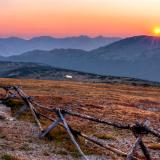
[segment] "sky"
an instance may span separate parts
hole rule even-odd
[[[74,36],[83,35],[87,35],[93,37],[101,35],[106,36],[112,36],[123,37],[137,35],[148,35],[152,34],[152,29],[160,25],[160,0],[0,0],[0,37],[18,36],[19,37],[29,38],[35,36],[46,35],[58,37]]]

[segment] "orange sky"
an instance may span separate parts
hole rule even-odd
[[[13,36],[26,37],[26,38],[34,36],[43,35],[47,35],[59,37],[79,35],[84,35],[95,36],[99,35],[110,36],[127,36],[143,34],[151,34],[151,30],[156,26],[160,25],[160,0],[0,0],[0,36],[3,37]]]

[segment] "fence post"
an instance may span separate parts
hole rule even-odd
[[[135,150],[140,143],[141,139],[141,137],[138,137],[133,145],[131,150],[128,154],[126,158],[126,160],[133,160],[135,158],[133,158]]]
[[[64,126],[70,137],[73,143],[76,147],[79,152],[83,157],[85,160],[89,160],[88,159],[84,153],[82,151],[79,145],[76,141],[68,125],[61,112],[59,108],[58,110],[58,114],[61,119],[62,119]]]
[[[62,121],[61,118],[58,118],[57,120],[52,123],[49,127],[40,133],[39,137],[42,138],[44,137],[54,128]]]

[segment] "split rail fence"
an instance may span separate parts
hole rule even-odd
[[[82,157],[86,160],[88,160],[88,157],[84,154],[76,140],[76,137],[80,136],[89,141],[99,146],[117,154],[118,155],[124,157],[124,159],[129,160],[141,160],[134,154],[138,147],[139,146],[143,153],[146,160],[151,160],[152,158],[148,149],[144,143],[143,140],[143,136],[149,134],[150,134],[160,139],[160,132],[149,127],[144,123],[137,123],[133,125],[128,124],[128,125],[117,123],[112,122],[101,119],[87,115],[78,113],[71,110],[66,109],[54,108],[50,108],[46,107],[43,105],[36,102],[33,97],[31,97],[24,93],[24,91],[18,86],[0,86],[0,88],[3,88],[6,92],[5,99],[14,98],[18,96],[20,98],[24,101],[25,105],[21,107],[19,111],[15,114],[15,118],[19,116],[23,113],[29,108],[30,108],[32,114],[40,130],[39,138],[43,138],[44,137],[53,129],[57,126],[59,125],[63,127],[67,132],[70,137],[71,140],[79,152]],[[136,140],[132,147],[128,153],[126,153],[120,150],[110,146],[101,141],[97,138],[92,136],[89,136],[85,134],[80,131],[73,129],[68,123],[65,118],[66,115],[68,115],[95,122],[96,123],[100,123],[100,124],[112,126],[119,129],[130,130],[131,130]],[[40,117],[43,117],[51,121],[51,123],[48,127],[44,129],[41,124],[40,119]],[[54,119],[51,117],[42,113],[42,112],[38,111],[38,108],[39,109],[50,112],[56,114],[58,118]]]

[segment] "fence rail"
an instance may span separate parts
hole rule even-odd
[[[25,105],[20,108],[20,110],[15,114],[16,118],[26,111],[27,108],[30,108],[32,114],[40,130],[39,138],[43,138],[44,137],[52,130],[57,126],[59,125],[63,127],[67,132],[69,135],[71,140],[81,155],[85,160],[88,160],[87,156],[84,154],[76,140],[76,137],[79,136],[99,146],[115,153],[120,156],[124,157],[127,160],[138,160],[140,159],[133,154],[139,145],[146,159],[147,160],[151,160],[150,152],[143,142],[143,136],[149,134],[150,134],[160,139],[160,132],[150,127],[149,127],[144,123],[127,124],[117,123],[101,119],[84,114],[76,113],[78,112],[73,112],[72,110],[56,108],[49,108],[37,102],[36,102],[34,98],[29,96],[18,86],[0,86],[0,88],[4,89],[6,91],[5,98],[7,99],[14,98],[18,96],[20,98],[24,101]],[[67,122],[64,115],[68,115],[95,122],[96,123],[100,123],[100,124],[112,126],[119,129],[123,129],[132,131],[133,135],[135,136],[136,140],[131,149],[128,153],[126,153],[122,151],[108,145],[98,139],[99,138],[89,136],[85,134],[80,131],[73,129]],[[41,124],[40,119],[40,117],[43,117],[51,121],[51,123],[48,127],[44,129]],[[46,115],[39,111],[37,110],[39,109],[50,112],[56,114],[58,118],[57,119],[53,119],[53,118]]]

